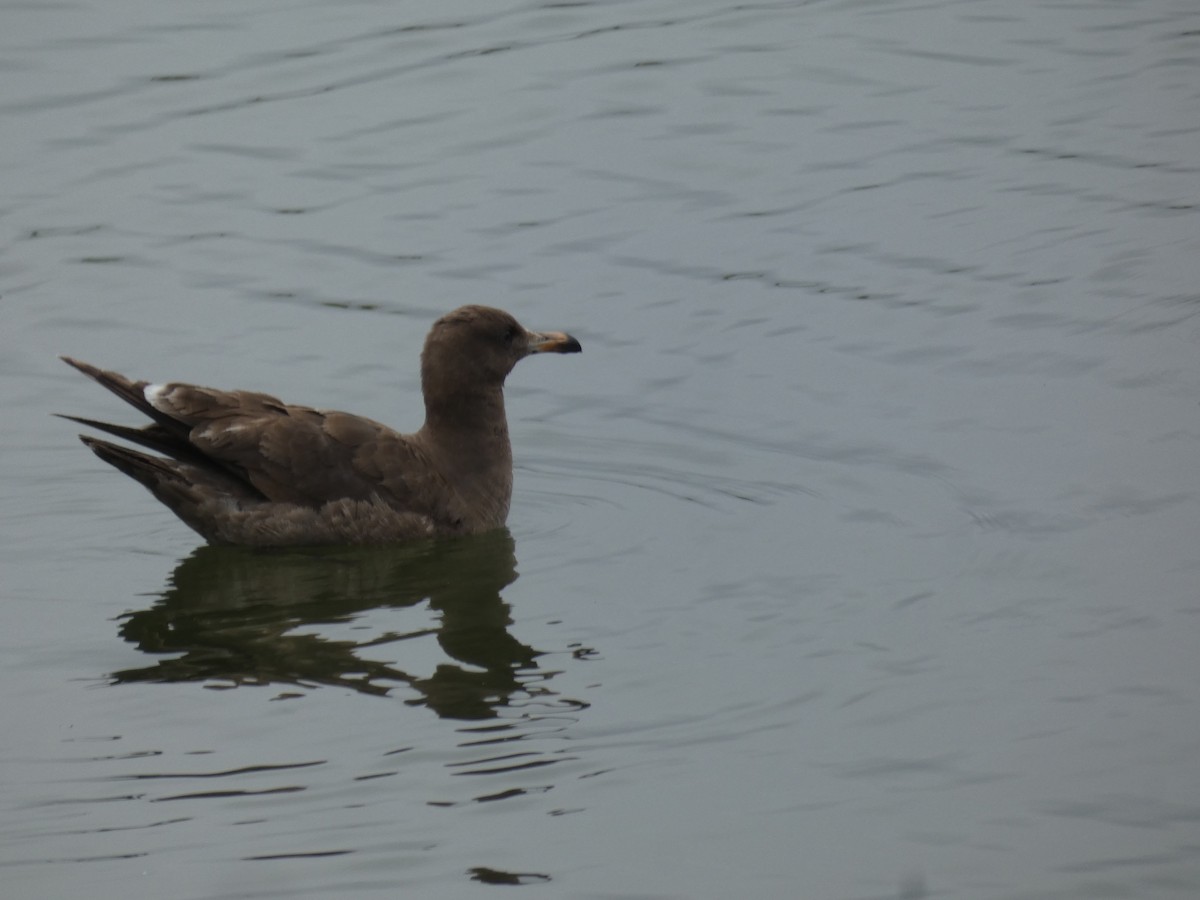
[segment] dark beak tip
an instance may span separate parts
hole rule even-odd
[[[583,351],[580,342],[571,335],[564,332],[547,332],[543,333],[531,333],[531,339],[527,353],[554,353],[558,354],[577,353]]]

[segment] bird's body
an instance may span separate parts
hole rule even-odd
[[[69,363],[151,418],[154,424],[138,429],[74,417],[67,417],[163,454],[154,456],[84,435],[80,438],[101,458],[137,480],[210,543],[267,546],[344,543],[386,543],[425,537],[479,533],[505,524],[512,490],[512,459],[503,399],[503,381],[517,361],[534,352],[579,352],[579,342],[562,332],[528,333],[507,312],[470,305],[443,316],[433,325],[422,354],[422,383],[426,412],[425,424],[413,434],[402,434],[372,420],[346,413],[287,404],[270,395],[246,391],[224,391],[179,383],[159,384],[137,381],[64,357]]]

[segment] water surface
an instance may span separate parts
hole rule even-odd
[[[1198,488],[1200,17],[1188,2],[896,2],[484,4],[25,4],[4,12],[0,389],[8,415],[0,508],[5,726],[0,745],[0,859],[7,898],[463,897],[502,886],[569,898],[1190,898],[1200,891]],[[584,343],[582,356],[525,361],[508,381],[517,486],[508,530],[475,540],[398,548],[257,553],[207,548],[136,486],[93,459],[52,411],[126,420],[118,403],[54,359],[63,352],[140,377],[253,388],[415,429],[420,420],[416,357],[431,320],[463,302],[504,306],[532,328],[567,328]]]

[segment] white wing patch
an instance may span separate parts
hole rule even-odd
[[[167,389],[167,385],[157,384],[147,384],[143,390],[143,394],[146,401],[150,406],[162,412],[170,412],[169,405],[166,399]]]

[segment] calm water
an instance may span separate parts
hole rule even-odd
[[[0,389],[6,415],[0,509],[4,722],[0,737],[0,877],[6,899],[461,898],[514,884],[532,896],[574,898],[1189,898],[1200,895],[1200,421],[1200,15],[1193,0],[899,2],[269,3],[12,3],[1,12]],[[509,410],[518,468],[510,531],[452,544],[260,554],[206,548],[141,490],[90,456],[52,411],[121,418],[120,404],[54,359],[64,352],[141,377],[254,388],[415,428],[421,421],[415,357],[432,318],[468,301],[505,306],[531,327],[571,329],[585,353],[523,363],[510,379]]]

